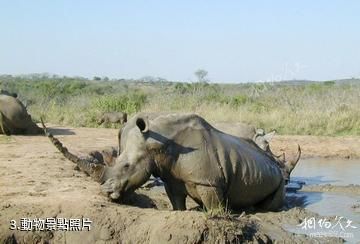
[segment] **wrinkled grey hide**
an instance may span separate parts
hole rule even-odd
[[[234,136],[252,140],[263,150],[272,154],[269,144],[276,132],[272,131],[268,133],[265,133],[264,129],[257,128],[254,126],[242,123],[233,123],[219,122],[213,124],[214,127],[226,133]],[[160,116],[164,116],[172,113],[160,112],[152,112],[150,113],[143,113],[150,121]]]

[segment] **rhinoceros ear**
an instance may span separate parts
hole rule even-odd
[[[142,133],[144,133],[148,132],[149,128],[149,123],[148,118],[140,118],[142,117],[138,118],[136,121],[136,124],[139,129]]]
[[[261,136],[265,135],[265,133],[264,129],[259,128],[257,129],[256,130],[256,136]]]
[[[275,129],[274,131],[268,133],[264,135],[264,139],[268,142],[270,142],[275,134],[276,133]]]

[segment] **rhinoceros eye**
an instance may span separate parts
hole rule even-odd
[[[123,168],[124,166],[124,169],[127,169],[131,166],[129,165],[131,164],[128,163],[124,164]]]

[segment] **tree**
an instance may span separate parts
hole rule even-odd
[[[202,69],[199,69],[195,71],[194,74],[197,78],[198,82],[203,83],[205,83],[209,81],[207,78],[208,72],[206,70]]]
[[[144,82],[166,82],[168,81],[164,78],[160,77],[149,76],[145,76],[139,79]]]
[[[94,75],[93,80],[100,81],[101,79],[101,77],[95,76]]]

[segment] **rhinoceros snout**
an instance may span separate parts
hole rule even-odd
[[[122,193],[126,186],[128,182],[126,179],[126,181],[122,183],[113,179],[109,179],[105,181],[101,186],[102,191],[110,197],[111,199],[116,200],[121,198],[123,194]]]
[[[112,200],[117,200],[121,198],[121,197],[120,193],[116,192],[111,193],[109,196]]]
[[[109,179],[105,181],[101,186],[101,190],[105,193],[109,195],[110,194],[114,192],[115,188],[115,183],[113,179]]]

